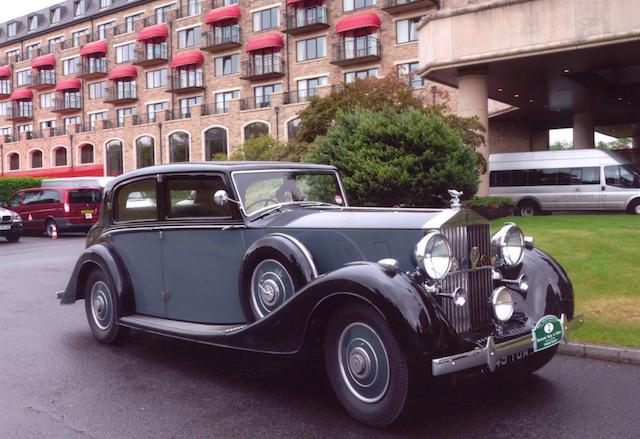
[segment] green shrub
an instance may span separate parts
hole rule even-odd
[[[367,206],[394,206],[399,205],[421,207],[444,205],[450,199],[447,190],[453,188],[461,190],[469,197],[477,192],[479,177],[476,151],[464,145],[459,135],[435,112],[423,112],[415,107],[400,111],[388,107],[381,111],[359,110],[350,113],[339,112],[336,122],[324,137],[320,138],[305,160],[310,162],[332,164],[340,170],[350,202],[354,205]]]
[[[491,220],[514,215],[516,209],[516,205],[511,199],[503,197],[477,197],[470,200],[464,201],[463,204],[466,208],[472,209],[487,219]]]
[[[249,139],[235,150],[231,156],[231,160],[250,161],[286,161],[297,162],[301,161],[302,157],[307,154],[310,145],[305,142],[293,140],[288,143],[283,143],[267,135]]]
[[[6,203],[14,192],[21,189],[40,187],[42,178],[25,177],[8,177],[6,178],[0,178],[0,202]]]

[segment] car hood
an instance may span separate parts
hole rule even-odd
[[[10,210],[2,208],[0,208],[0,216],[10,215],[13,213]]]

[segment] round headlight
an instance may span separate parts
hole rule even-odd
[[[448,273],[452,264],[451,249],[448,241],[440,232],[434,231],[424,236],[418,243],[415,250],[415,256],[419,266],[427,275],[431,280],[439,280],[445,277]]]
[[[493,252],[497,259],[499,265],[515,266],[521,262],[524,254],[524,236],[519,227],[512,223],[506,223],[492,238],[492,246]]]
[[[499,287],[492,292],[491,299],[491,303],[495,318],[503,323],[509,320],[513,314],[514,310],[514,305],[513,298],[509,290],[504,287]]]

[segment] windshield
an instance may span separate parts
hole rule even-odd
[[[338,206],[344,206],[344,195],[341,190],[337,176],[334,172],[318,171],[253,171],[249,172],[239,172],[232,174],[246,215],[251,215],[261,210],[275,206],[290,203],[298,203],[313,202],[331,204]]]

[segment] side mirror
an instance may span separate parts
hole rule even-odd
[[[226,205],[228,202],[232,202],[238,204],[239,204],[238,201],[231,199],[226,191],[221,189],[215,192],[213,197],[214,201],[217,205],[222,206]]]

